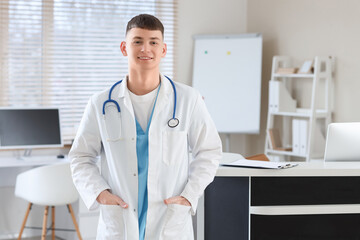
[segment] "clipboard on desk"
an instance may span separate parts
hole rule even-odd
[[[272,169],[285,169],[295,167],[299,165],[297,164],[286,162],[271,162],[254,160],[240,159],[229,163],[222,163],[219,165],[223,166],[238,167],[253,168]]]

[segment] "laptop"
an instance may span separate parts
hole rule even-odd
[[[325,161],[360,161],[360,122],[354,122],[350,123],[332,123],[328,125],[326,144],[324,158]]]

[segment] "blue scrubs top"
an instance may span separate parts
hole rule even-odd
[[[135,118],[136,124],[137,138],[136,147],[138,166],[138,210],[139,232],[139,240],[144,240],[145,234],[146,220],[148,205],[147,179],[148,175],[148,160],[149,156],[148,145],[148,132],[152,118],[152,117],[161,85],[160,83],[157,93],[154,104],[148,123],[147,128],[145,133],[136,119]]]

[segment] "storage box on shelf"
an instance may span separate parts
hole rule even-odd
[[[265,148],[265,153],[274,161],[280,161],[303,160],[308,161],[312,158],[318,158],[323,156],[325,144],[325,128],[331,121],[331,103],[332,79],[331,61],[330,57],[314,57],[313,73],[284,73],[284,69],[293,69],[291,58],[283,56],[274,56],[273,61],[271,79],[269,83],[269,108],[268,112]],[[281,150],[274,148],[270,134],[275,131],[279,133],[282,144]],[[297,93],[298,89],[295,86],[309,87],[310,89]],[[307,104],[304,98],[304,91],[311,96]]]

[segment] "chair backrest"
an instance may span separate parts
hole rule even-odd
[[[328,129],[326,143],[324,158],[325,161],[360,161],[360,122],[354,122],[352,123],[333,123],[329,124]]]
[[[78,200],[78,193],[73,184],[69,162],[35,168],[22,173],[17,176],[15,190],[15,195],[35,204],[40,205],[47,205],[52,206],[69,204]]]

